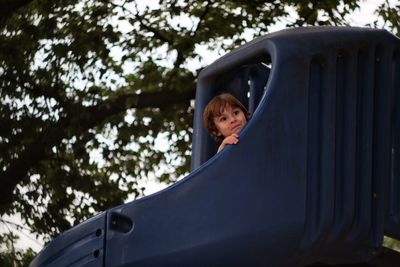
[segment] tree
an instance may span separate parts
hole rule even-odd
[[[15,248],[14,243],[20,238],[12,232],[9,232],[4,234],[0,234],[0,243],[5,247],[4,251],[0,251],[0,266],[6,266],[21,267],[28,266],[30,262],[31,262],[35,255],[34,251],[30,248],[26,249],[21,249]]]
[[[270,26],[286,18],[288,27],[311,25],[346,25],[346,16],[359,7],[361,1],[297,1],[192,0],[188,1],[160,0],[145,4],[141,1],[105,0],[21,0],[17,1],[3,0],[0,4],[0,91],[1,95],[0,116],[0,161],[1,173],[0,214],[5,215],[20,214],[24,222],[35,233],[49,239],[98,212],[122,203],[129,197],[137,197],[144,194],[139,182],[149,175],[155,175],[160,181],[173,182],[189,171],[191,133],[196,77],[204,65],[203,49],[223,53],[256,36],[267,33]],[[378,12],[388,23],[389,28],[398,33],[398,16],[386,2]],[[167,139],[168,146],[160,148],[156,144],[160,137]],[[298,17],[290,20],[288,8],[292,8]]]

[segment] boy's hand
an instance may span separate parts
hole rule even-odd
[[[217,152],[219,152],[224,149],[224,148],[226,145],[237,144],[239,140],[238,138],[238,134],[235,133],[229,136],[224,139],[219,147]]]

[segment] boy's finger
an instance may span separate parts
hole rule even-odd
[[[237,144],[239,140],[237,138],[233,137],[231,140],[232,144]]]
[[[237,140],[233,138],[230,138],[226,141],[230,144],[236,144],[237,142]]]

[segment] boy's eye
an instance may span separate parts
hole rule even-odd
[[[219,118],[220,123],[221,122],[222,122],[226,120],[226,117],[222,116]]]
[[[234,110],[233,113],[235,115],[237,115],[241,112],[238,110]]]

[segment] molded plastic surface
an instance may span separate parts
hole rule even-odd
[[[357,28],[316,27],[286,30],[264,36],[231,52],[203,70],[198,79],[193,140],[192,173],[177,183],[157,193],[107,211],[107,224],[104,266],[270,266],[303,266],[314,262],[347,263],[363,261],[372,257],[381,246],[384,234],[400,239],[400,187],[399,164],[400,112],[399,59],[400,41],[386,31]],[[229,146],[214,157],[216,146],[202,126],[202,111],[212,97],[223,91],[230,91],[255,113],[240,135],[239,145]],[[45,248],[43,254],[57,256],[57,245]],[[78,227],[70,231],[69,235],[80,236],[87,234]],[[46,266],[34,262],[32,266]]]
[[[102,213],[94,217],[65,232],[49,243],[31,263],[29,267],[57,267],[66,266],[75,267],[79,266],[92,267],[103,267],[104,253],[105,225],[106,213]]]

